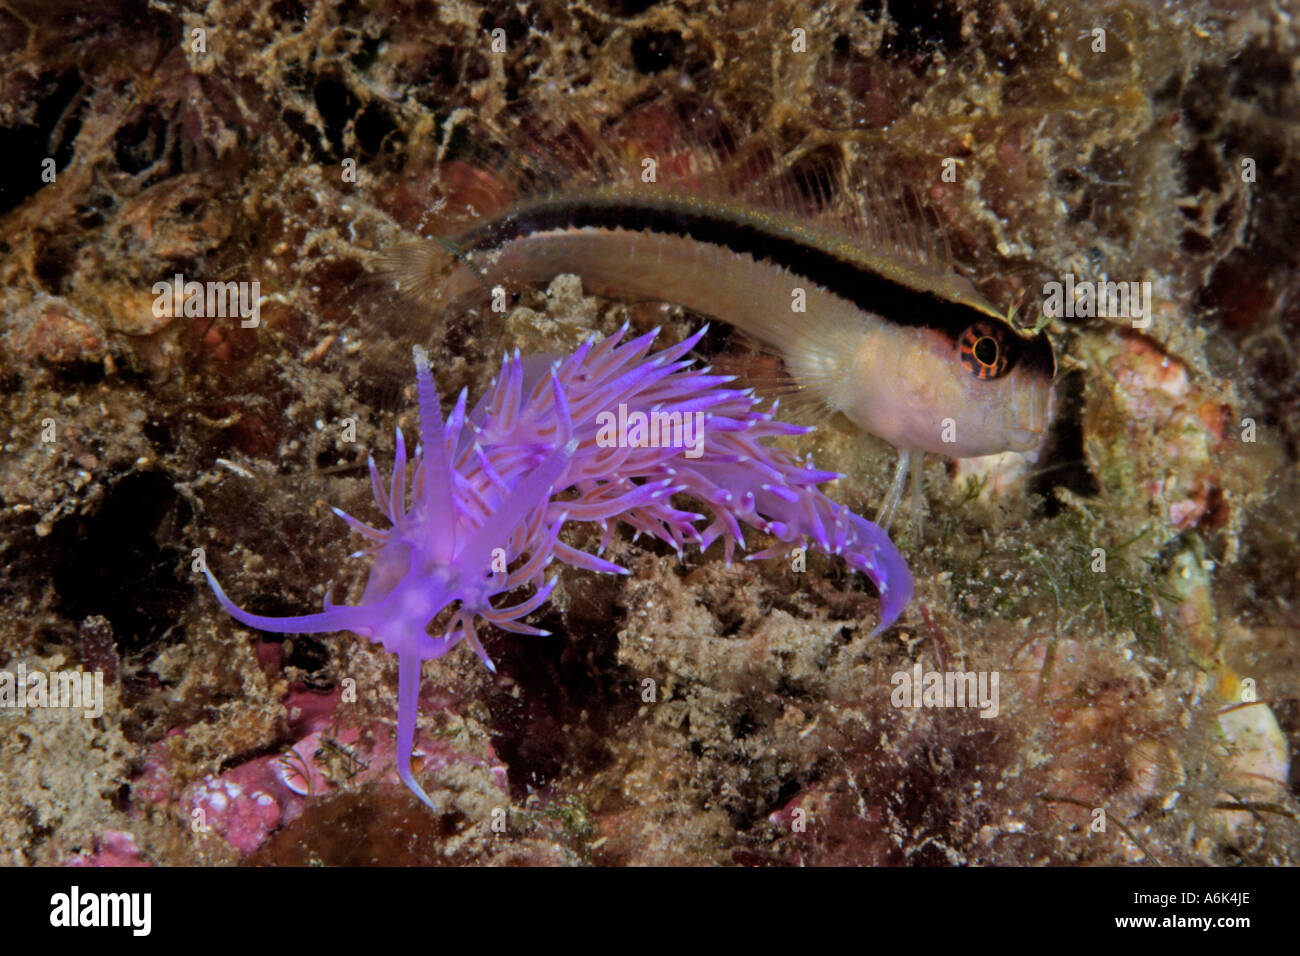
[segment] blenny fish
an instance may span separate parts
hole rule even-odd
[[[620,521],[681,551],[689,541],[704,549],[721,539],[727,563],[745,543],[743,524],[769,534],[779,542],[749,558],[780,557],[797,545],[836,555],[874,581],[882,599],[877,633],[895,622],[911,598],[913,582],[907,565],[883,530],[825,496],[816,486],[840,476],[797,461],[789,451],[765,443],[771,437],[805,433],[807,429],[780,421],[751,391],[725,387],[731,378],[695,368],[687,355],[706,331],[649,355],[655,332],[626,341],[626,327],[601,340],[592,337],[569,357],[507,357],[485,395],[469,413],[464,389],[444,423],[426,351],[414,347],[421,440],[409,464],[402,432],[397,432],[393,476],[386,485],[373,460],[369,461],[374,498],[389,527],[374,527],[336,509],[336,514],[369,542],[370,572],[360,605],[334,605],[327,596],[323,612],[277,618],[248,612],[229,599],[208,568],[203,570],[218,601],[230,615],[248,626],[278,633],[318,633],[348,630],[380,644],[399,658],[398,769],[400,779],[428,806],[435,807],[411,770],[421,663],[466,642],[489,668],[495,669],[478,635],[482,621],[521,635],[548,633],[521,620],[545,604],[557,582],[546,570],[553,560],[595,572],[626,574],[625,568],[559,540],[567,522],[595,522],[602,529],[601,552],[608,545]],[[694,500],[709,514],[681,510],[672,503],[678,492]],[[510,606],[492,602],[523,587],[533,592]],[[701,423],[688,436],[687,418]]]
[[[675,142],[655,155],[634,147],[616,151],[589,134],[580,147],[566,149],[584,169],[578,178],[549,170],[533,176],[535,149],[527,152],[529,177],[493,171],[501,194],[525,194],[497,211],[477,210],[461,228],[403,252],[394,269],[399,287],[415,293],[432,315],[461,311],[492,287],[512,292],[546,283],[560,273],[578,274],[587,288],[610,299],[667,301],[734,326],[780,356],[793,386],[828,415],[839,412],[860,429],[890,442],[901,453],[894,481],[877,521],[888,527],[908,476],[925,451],[961,458],[1035,449],[1049,424],[1055,361],[1045,333],[1021,331],[950,266],[916,218],[898,212],[904,207],[879,200],[880,188],[844,162],[835,169],[843,208],[831,214],[814,207],[787,184],[736,185],[733,162],[696,142]]]

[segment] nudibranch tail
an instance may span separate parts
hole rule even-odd
[[[774,557],[801,543],[840,557],[874,581],[883,602],[876,634],[898,619],[913,592],[910,571],[884,531],[824,495],[816,486],[837,477],[764,442],[768,438],[808,431],[780,421],[751,392],[723,387],[729,378],[694,369],[685,355],[704,332],[650,356],[655,332],[625,342],[627,325],[612,337],[589,341],[567,359],[506,357],[492,387],[467,416],[465,391],[444,423],[426,352],[414,349],[422,439],[409,466],[399,430],[392,479],[387,487],[371,461],[371,482],[377,506],[392,526],[377,529],[337,512],[368,541],[371,566],[361,604],[333,605],[316,614],[277,618],[249,613],[231,602],[210,572],[204,572],[221,607],[247,626],[283,634],[348,630],[374,641],[399,658],[397,775],[423,803],[437,808],[411,772],[421,661],[443,655],[463,640],[489,668],[494,666],[479,637],[480,620],[518,634],[546,634],[523,620],[547,602],[558,580],[546,570],[555,558],[578,569],[627,575],[627,569],[558,540],[567,522],[592,522],[602,527],[601,550],[610,543],[617,520],[672,546],[679,553],[692,540],[703,549],[721,539],[727,561],[746,546],[742,524],[777,537],[779,543],[753,557]],[[673,497],[680,493],[701,502],[703,513],[674,507]],[[526,586],[533,594],[507,607],[492,601]],[[453,607],[440,637],[428,634],[429,625]]]

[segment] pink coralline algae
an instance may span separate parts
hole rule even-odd
[[[838,556],[871,579],[881,594],[882,611],[877,633],[894,622],[911,598],[910,570],[883,530],[825,496],[816,486],[840,476],[798,463],[788,451],[762,444],[763,439],[808,431],[775,419],[775,406],[763,412],[752,391],[724,387],[732,378],[693,368],[686,356],[706,330],[650,355],[656,331],[625,342],[627,326],[609,338],[589,340],[568,358],[507,356],[489,391],[467,415],[464,389],[445,423],[424,349],[414,348],[422,438],[408,467],[403,434],[397,433],[393,479],[387,487],[371,460],[373,494],[390,527],[378,529],[335,511],[371,543],[363,553],[374,559],[360,604],[326,606],[322,613],[284,617],[255,615],[236,606],[205,568],[214,595],[229,615],[251,627],[279,633],[355,632],[397,655],[399,663],[398,768],[401,779],[425,804],[437,809],[410,772],[421,660],[440,657],[464,640],[490,669],[494,668],[479,639],[480,620],[525,636],[548,633],[521,621],[546,601],[557,583],[545,570],[555,558],[575,568],[627,575],[626,569],[560,541],[565,522],[596,522],[603,529],[602,552],[621,521],[682,551],[688,541],[704,549],[721,538],[727,563],[744,543],[742,523],[777,538],[780,543],[749,556],[753,559],[782,555],[789,546],[804,545]],[[533,594],[512,606],[496,606],[491,599],[529,585]],[[680,492],[703,504],[711,516],[677,508],[672,497]],[[456,605],[440,637],[429,636],[425,627],[451,605]]]
[[[219,777],[211,776],[190,786],[180,802],[196,811],[192,817],[204,827],[211,827],[238,851],[248,853],[257,848],[281,822],[282,808],[271,790],[269,779],[260,779],[258,772],[262,768],[256,764],[246,764]]]
[[[390,726],[377,720],[359,719],[339,710],[338,694],[322,695],[291,689],[285,706],[300,715],[289,723],[297,741],[282,753],[260,754],[218,773],[184,783],[176,779],[175,764],[167,740],[156,743],[131,788],[136,804],[167,808],[183,816],[196,833],[212,833],[244,857],[264,847],[273,834],[297,820],[318,800],[347,787],[396,783],[400,761]],[[430,734],[416,734],[411,754],[425,773],[452,767],[484,769],[504,795],[506,787],[505,771],[489,742],[480,749],[467,749]],[[125,858],[122,840],[110,842],[106,839],[93,856],[75,858],[70,865],[116,865]],[[185,736],[189,731],[178,728],[169,738]]]
[[[93,852],[86,854],[77,854],[63,861],[63,865],[74,867],[143,867],[151,865],[144,859],[133,835],[128,832],[110,829],[106,829],[95,839]]]

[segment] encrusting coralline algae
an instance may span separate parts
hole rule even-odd
[[[809,430],[776,420],[776,405],[764,412],[752,391],[724,387],[732,378],[693,368],[687,354],[705,333],[705,328],[674,346],[649,354],[658,330],[625,342],[627,327],[602,340],[590,339],[566,359],[541,356],[506,358],[490,390],[467,415],[465,389],[444,424],[426,352],[414,348],[422,438],[415,452],[409,507],[405,442],[398,430],[392,481],[387,489],[372,459],[370,466],[375,500],[392,527],[378,529],[335,511],[370,542],[371,571],[360,605],[327,605],[317,614],[274,618],[250,613],[232,603],[206,567],[207,579],[224,610],[246,625],[283,634],[351,631],[381,644],[399,659],[398,765],[400,778],[426,805],[435,806],[410,771],[421,661],[442,656],[464,639],[489,668],[493,666],[478,637],[478,618],[517,634],[546,635],[521,620],[546,602],[557,581],[545,571],[555,557],[576,568],[625,575],[626,569],[558,540],[566,521],[599,522],[603,531],[601,550],[612,538],[616,518],[678,550],[692,540],[702,549],[722,538],[728,564],[744,539],[742,523],[771,535],[782,543],[750,555],[750,559],[781,555],[789,545],[806,545],[842,557],[874,582],[882,598],[879,632],[896,620],[913,594],[910,570],[884,531],[823,494],[816,486],[840,476],[797,462],[791,453],[761,440]],[[494,606],[491,599],[530,584],[534,593],[514,606]],[[710,515],[677,509],[671,497],[680,492],[703,504]],[[454,603],[458,605],[436,638],[425,629]]]

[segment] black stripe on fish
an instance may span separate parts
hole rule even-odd
[[[993,318],[1003,326],[1004,370],[1024,361],[1050,378],[1056,370],[1051,347],[1044,334],[1028,335],[1018,332],[1001,318],[973,306],[949,299],[934,291],[914,288],[858,262],[751,221],[742,221],[710,211],[694,208],[687,202],[627,199],[593,201],[589,199],[543,201],[517,210],[468,232],[456,241],[461,253],[489,252],[513,240],[551,231],[583,228],[648,232],[679,236],[721,247],[775,264],[898,326],[929,328],[944,335],[955,346],[970,327]]]

